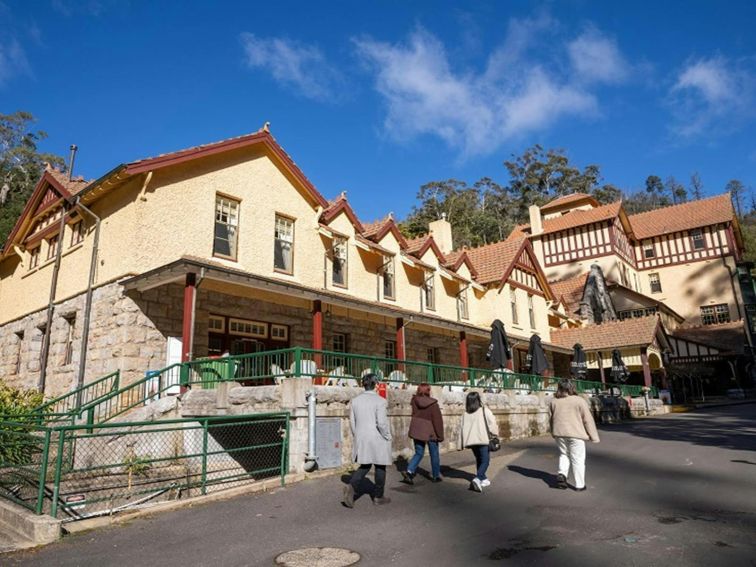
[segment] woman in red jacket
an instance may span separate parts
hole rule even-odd
[[[414,440],[415,454],[407,465],[407,470],[402,472],[403,480],[408,484],[413,484],[416,470],[424,455],[426,443],[428,447],[431,461],[432,481],[439,483],[442,479],[440,471],[439,445],[444,439],[444,431],[443,420],[437,400],[430,396],[431,389],[428,384],[424,383],[419,385],[416,393],[411,400],[412,416],[409,431],[409,437]]]

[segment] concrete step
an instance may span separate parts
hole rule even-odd
[[[32,540],[18,533],[13,526],[0,520],[0,554],[27,548],[37,545]]]

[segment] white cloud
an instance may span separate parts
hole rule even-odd
[[[17,75],[30,73],[30,68],[24,50],[17,40],[11,39],[7,44],[0,43],[0,87],[4,86],[11,78]]]
[[[602,82],[611,83],[620,82],[627,78],[630,73],[630,67],[620,52],[614,40],[607,37],[594,29],[590,29],[569,43],[567,47],[571,64],[578,75],[584,80],[590,82]]]
[[[596,57],[601,48],[612,56],[612,61],[587,81],[568,71],[569,45],[560,44],[561,61],[542,61],[531,59],[529,52],[537,37],[553,26],[552,19],[543,18],[511,22],[506,40],[490,54],[482,71],[454,70],[444,45],[436,36],[421,28],[411,34],[407,42],[394,44],[363,37],[354,40],[358,54],[374,73],[376,89],[388,106],[384,125],[388,135],[399,141],[406,141],[422,135],[431,135],[441,138],[448,146],[460,150],[462,157],[488,154],[497,150],[507,140],[546,128],[566,116],[595,116],[598,111],[598,100],[588,83],[616,81],[620,78],[624,61],[613,43],[598,34],[590,46],[587,40],[574,49],[582,63],[589,56]]]
[[[691,138],[703,135],[710,137],[742,125],[743,119],[751,116],[754,99],[754,82],[753,73],[744,66],[720,56],[689,61],[679,72],[669,93],[668,101],[672,109],[673,117],[672,132],[683,138]]]
[[[242,33],[241,40],[245,54],[245,62],[250,68],[266,70],[279,84],[293,89],[303,96],[318,100],[325,100],[337,95],[336,87],[342,80],[341,74],[329,63],[318,47],[283,38],[259,38],[250,33]]]

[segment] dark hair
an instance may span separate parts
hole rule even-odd
[[[370,391],[374,390],[378,381],[377,375],[373,373],[367,373],[362,378],[362,385],[366,391]]]
[[[425,383],[421,383],[418,387],[415,395],[418,396],[422,396],[429,397],[431,393],[431,388],[429,384]]]
[[[577,395],[576,389],[573,381],[569,379],[560,379],[558,384],[557,391],[554,395],[554,397],[559,398],[564,398],[564,397]]]
[[[480,395],[478,392],[471,392],[467,394],[466,401],[466,413],[473,413],[482,407],[482,403]]]

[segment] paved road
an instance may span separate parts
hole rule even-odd
[[[269,494],[253,495],[168,513],[67,538],[62,542],[36,551],[0,556],[3,565],[170,566],[235,566],[272,565],[277,554],[300,547],[331,546],[353,549],[362,555],[361,565],[396,565],[439,566],[480,564],[533,565],[699,565],[756,566],[756,405],[742,405],[636,421],[601,428],[602,444],[589,446],[587,492],[561,491],[549,487],[556,464],[555,446],[550,438],[537,438],[508,443],[492,462],[493,484],[483,495],[467,491],[471,459],[467,452],[447,456],[446,481],[437,485],[420,479],[413,488],[400,484],[396,470],[389,475],[391,505],[374,507],[366,497],[358,500],[354,510],[344,509],[339,503],[342,485],[338,477],[306,481]]]

